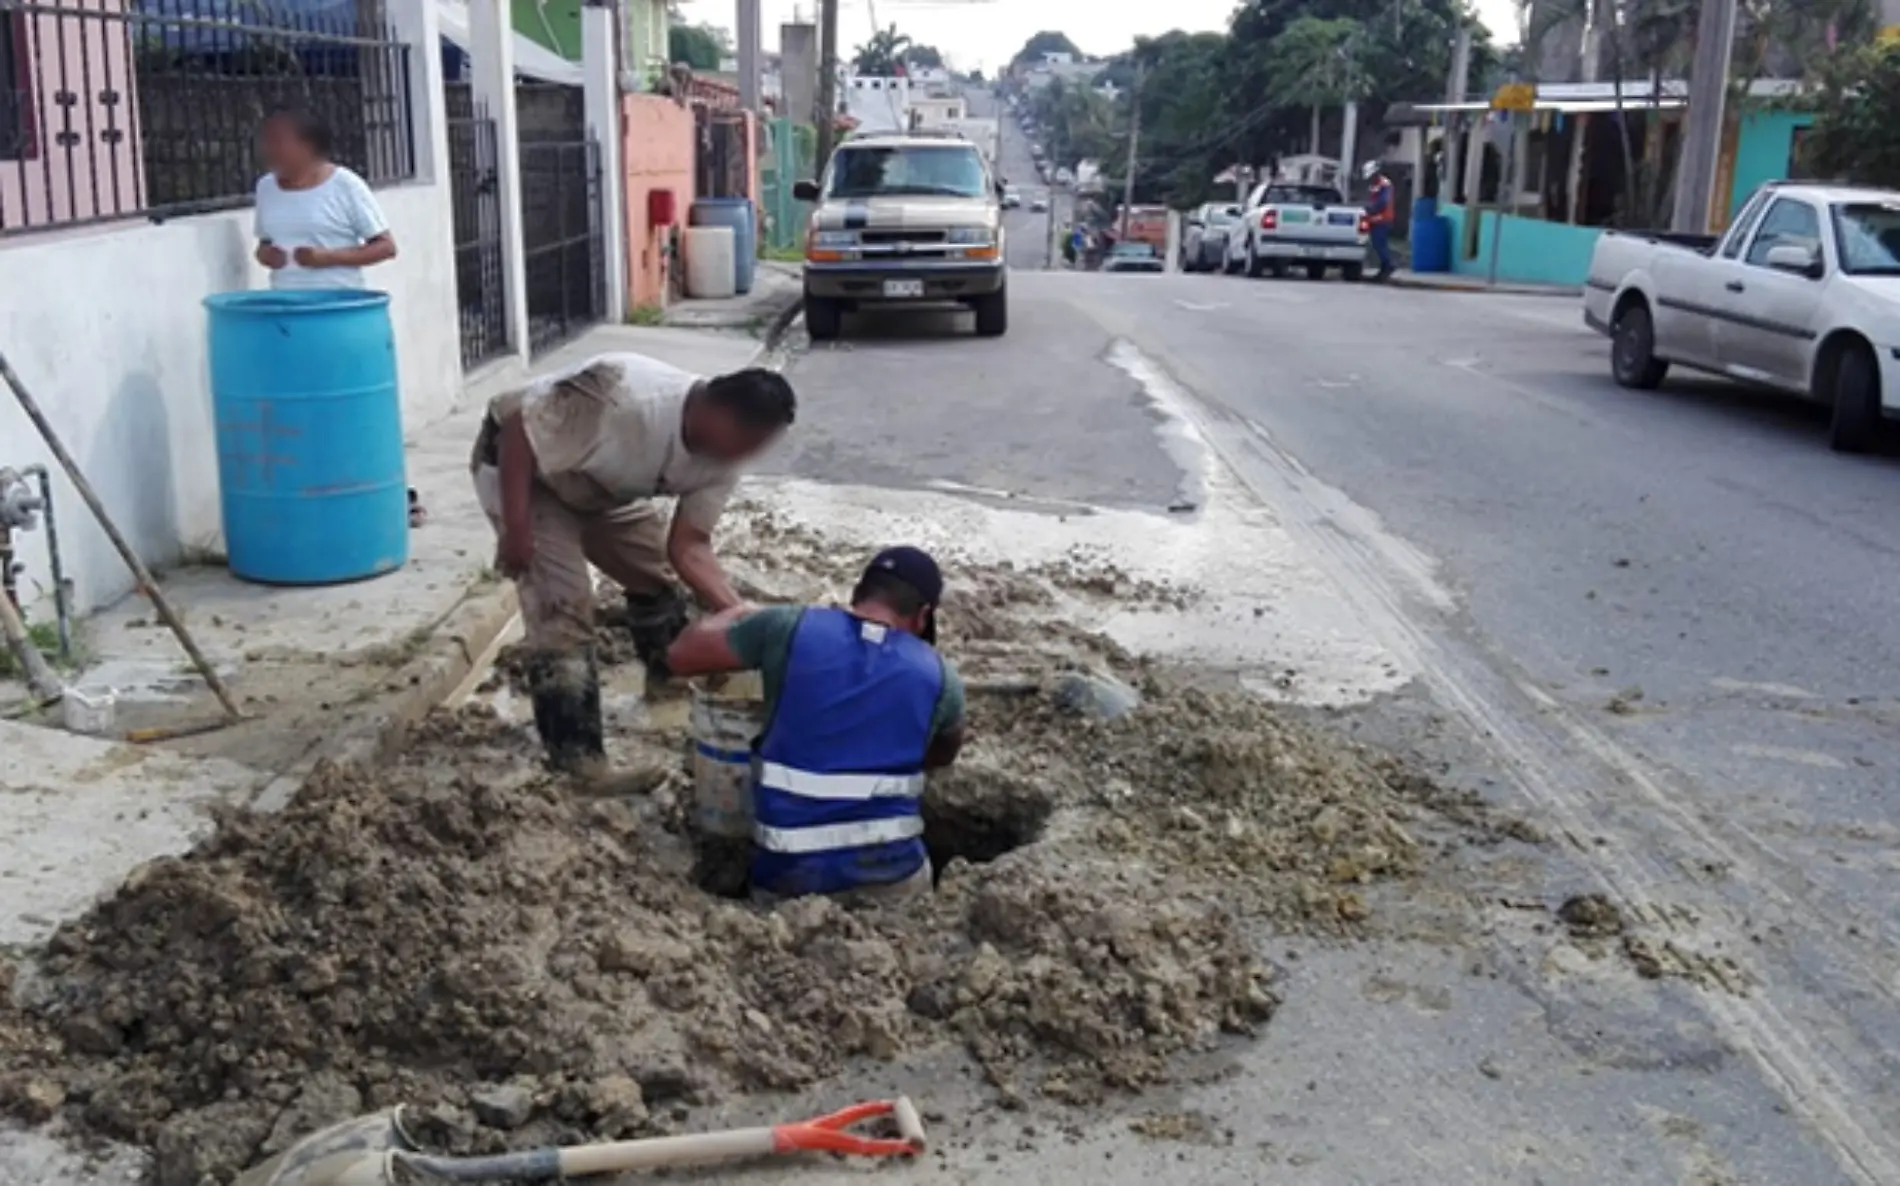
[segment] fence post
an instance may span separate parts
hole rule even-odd
[[[469,6],[473,94],[495,122],[497,182],[501,228],[501,258],[506,328],[511,353],[524,362],[528,359],[530,340],[525,275],[526,271],[519,127],[516,99],[512,14],[510,0],[472,0]]]
[[[622,163],[621,102],[614,22],[616,9],[600,0],[590,0],[582,10],[581,37],[583,47],[584,109],[588,133],[598,146],[600,175],[599,215],[602,221],[602,246],[606,283],[604,320],[612,324],[624,323],[627,317],[629,260],[626,242],[625,177]]]
[[[447,126],[443,60],[437,0],[392,0],[388,7],[388,19],[394,32],[408,46],[407,58],[412,138],[416,179],[445,187],[449,186]],[[445,217],[443,233],[454,237]]]

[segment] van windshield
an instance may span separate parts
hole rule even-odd
[[[923,195],[978,198],[988,195],[989,183],[982,161],[974,147],[969,144],[841,147],[835,155],[825,196],[842,199],[905,195]]]

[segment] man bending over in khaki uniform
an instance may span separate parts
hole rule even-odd
[[[535,721],[552,766],[565,772],[592,773],[605,769],[601,706],[594,641],[591,563],[624,588],[633,640],[651,678],[666,679],[664,655],[686,622],[686,605],[673,584],[668,565],[711,613],[741,605],[711,546],[712,532],[736,484],[740,464],[764,451],[795,419],[795,395],[784,377],[760,368],[704,379],[640,354],[610,354],[493,399],[473,453],[477,497],[498,534],[498,567],[517,583],[531,661],[528,666]],[[678,499],[670,527],[664,524],[654,498]]]

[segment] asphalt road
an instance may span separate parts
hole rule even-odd
[[[1005,214],[1008,263],[1015,269],[1030,270],[1046,268],[1052,259],[1060,266],[1060,254],[1050,254],[1051,219],[1063,226],[1067,224],[1070,195],[1043,182],[1037,172],[1029,144],[1015,118],[985,89],[978,88],[964,91],[972,116],[1000,120],[999,174],[1022,193],[1024,205]],[[1034,197],[1049,198],[1049,211],[1038,214],[1030,209]]]
[[[1320,1152],[1301,1182],[1429,1182],[1418,1149],[1494,1145],[1501,1125],[1528,1134],[1520,1162],[1473,1156],[1470,1183],[1900,1183],[1900,814],[1892,795],[1900,760],[1899,519],[1887,511],[1900,486],[1895,457],[1845,458],[1827,451],[1819,415],[1777,399],[1691,381],[1639,395],[1609,382],[1605,344],[1582,329],[1575,301],[1202,276],[1124,277],[1017,272],[1009,337],[977,341],[957,316],[859,319],[852,339],[798,360],[793,372],[812,415],[789,467],[812,478],[895,486],[937,482],[1160,511],[1178,487],[1179,468],[1125,359],[1132,350],[1166,383],[1224,469],[1302,544],[1337,596],[1417,680],[1383,707],[1386,731],[1423,720],[1490,795],[1530,809],[1559,842],[1523,871],[1520,890],[1546,898],[1600,887],[1686,951],[1736,959],[1745,977],[1730,989],[1648,981],[1612,1000],[1577,996],[1536,960],[1537,940],[1493,909],[1492,985],[1451,972],[1457,1023],[1481,1034],[1528,1009],[1541,1023],[1513,1038],[1510,1099],[1484,1105],[1449,1064],[1473,1055],[1416,1031],[1387,1032],[1350,1000],[1314,1005],[1297,1037],[1276,1021],[1254,1083],[1200,1102],[1252,1142],[1299,1137]],[[1346,1096],[1328,1109],[1277,1082],[1318,1072]],[[1440,956],[1423,949],[1404,958],[1423,977]],[[1355,957],[1314,952],[1304,974]]]

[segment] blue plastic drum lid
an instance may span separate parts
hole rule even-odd
[[[374,577],[403,567],[409,558],[408,498],[394,338],[386,293],[347,290],[232,292],[206,298],[211,388],[228,568],[240,578],[266,584],[326,585]]]
[[[753,287],[757,252],[755,213],[752,203],[747,198],[699,198],[694,201],[689,212],[689,226],[729,226],[734,232],[735,291],[741,294],[749,293]]]

